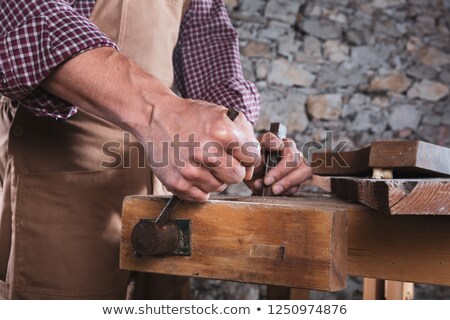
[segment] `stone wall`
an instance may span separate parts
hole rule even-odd
[[[226,0],[230,16],[239,34],[242,64],[247,78],[256,82],[262,96],[262,112],[255,129],[260,130],[266,129],[271,121],[281,121],[287,124],[290,135],[301,144],[311,140],[322,141],[325,137],[325,131],[333,131],[335,138],[349,140],[347,148],[361,147],[376,139],[420,139],[443,145],[450,146],[450,0],[444,0],[262,0]]]
[[[450,147],[450,0],[226,0],[231,19],[239,34],[242,62],[246,78],[256,82],[262,96],[261,116],[255,128],[259,131],[267,129],[272,121],[283,121],[288,127],[289,135],[295,138],[300,147],[310,141],[324,141],[326,131],[332,131],[335,139],[348,140],[347,149],[363,146],[376,139],[419,139]],[[233,299],[256,299],[265,297],[265,287],[218,281],[193,280],[195,298]],[[362,295],[362,279],[350,277],[347,289],[334,294],[317,292],[311,292],[314,299],[360,299]],[[416,299],[450,299],[450,287],[416,285]],[[233,194],[249,193],[245,188],[234,186],[228,191]]]

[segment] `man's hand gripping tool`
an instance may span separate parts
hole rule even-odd
[[[190,234],[190,220],[180,219],[174,220],[170,220],[171,213],[181,200],[174,194],[169,200],[161,212],[157,219],[141,219],[134,227],[132,231],[131,238],[132,245],[135,257],[143,257],[172,254],[177,255],[191,255]],[[226,115],[233,121],[238,117],[239,112],[231,108]]]

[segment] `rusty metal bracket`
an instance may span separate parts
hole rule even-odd
[[[156,219],[140,219],[133,229],[131,236],[132,245],[134,250],[134,255],[137,257],[144,257],[164,255],[169,255],[190,256],[192,251],[191,248],[191,219],[180,219],[170,220],[161,226],[156,223]]]
[[[179,234],[179,242],[177,248],[174,252],[171,253],[171,255],[186,256],[191,256],[192,254],[191,235],[191,220],[189,219],[175,219],[174,221],[177,226],[178,226]]]

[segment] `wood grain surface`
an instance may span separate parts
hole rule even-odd
[[[409,173],[407,177],[412,177],[411,173],[419,174],[422,176],[450,176],[450,148],[436,145],[421,141],[379,141],[371,143],[371,148],[369,162],[369,166],[373,168],[377,168],[394,169],[394,172]]]
[[[371,169],[369,165],[370,147],[365,148],[353,151],[337,152],[317,152],[313,153],[311,165],[314,174],[319,175],[365,175],[370,173]]]
[[[352,151],[340,152],[317,152],[313,154],[312,163],[313,173],[318,175],[339,176],[360,176],[369,175],[372,168],[389,169],[393,169],[394,173],[394,177],[408,177],[412,178],[421,177],[450,177],[450,148],[436,145],[421,141],[377,141],[372,143],[370,147]]]
[[[343,289],[346,285],[347,269],[347,227],[346,210],[328,206],[318,208],[317,203],[308,200],[298,201],[293,206],[290,200],[273,201],[271,197],[263,198],[248,198],[244,201],[212,200],[204,204],[180,203],[173,213],[173,218],[192,219],[192,256],[173,256],[142,258],[134,258],[130,240],[131,229],[142,218],[154,218],[163,207],[168,198],[131,196],[125,199],[123,208],[121,250],[121,265],[124,269],[207,278],[222,279],[254,283],[332,291]]]
[[[397,215],[450,215],[450,179],[376,179],[370,179],[347,177],[330,177],[331,192],[347,199],[358,202],[389,214]]]
[[[265,198],[261,197],[231,197],[212,200],[203,205],[183,204],[176,213],[176,218],[193,218],[194,255],[190,257],[164,257],[139,260],[133,257],[129,241],[130,228],[142,217],[151,217],[158,213],[167,199],[147,197],[127,197],[124,208],[121,254],[121,266],[126,269],[236,281],[326,290],[336,290],[345,285],[344,265],[336,260],[336,251],[331,256],[331,234],[338,249],[343,250],[347,241],[342,230],[343,221],[335,221],[340,229],[332,231],[330,215],[345,220],[343,212],[347,212],[348,233],[348,258],[342,253],[338,256],[347,260],[348,274],[355,276],[430,284],[450,285],[450,216],[388,215],[361,205],[337,199],[329,195],[302,194],[300,198],[288,197]],[[293,257],[289,262],[270,257],[250,257],[250,251],[253,244],[286,245],[286,257]],[[324,213],[333,208],[334,214]],[[290,249],[294,243],[292,255]]]

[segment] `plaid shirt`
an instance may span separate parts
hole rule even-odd
[[[48,116],[58,119],[66,119],[76,113],[76,107],[65,101],[44,91],[38,84],[63,62],[85,51],[101,47],[112,47],[117,49],[116,45],[94,25],[88,19],[95,4],[95,0],[0,0],[0,93],[9,98],[20,102],[38,116]],[[175,85],[183,97],[208,101],[242,111],[253,124],[256,120],[259,113],[259,95],[254,84],[244,80],[240,60],[237,34],[230,22],[222,0],[192,0],[189,8],[181,24],[179,38],[174,54]]]

